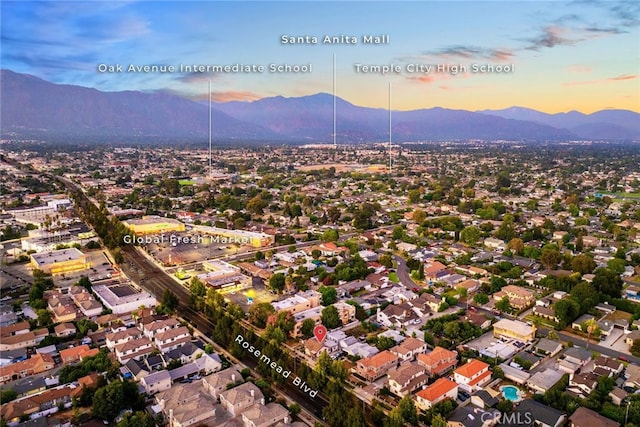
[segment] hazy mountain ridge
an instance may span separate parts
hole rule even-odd
[[[136,137],[202,139],[208,135],[208,106],[174,95],[133,91],[105,92],[79,86],[54,84],[30,75],[0,70],[2,128],[3,134],[13,132],[19,135],[37,132],[42,135],[104,136],[123,139]],[[486,110],[477,112],[436,108],[407,111],[391,111],[392,140],[396,142],[430,140],[473,139],[541,140],[600,139],[640,139],[640,114],[623,110],[606,110],[587,115],[577,112],[550,114],[519,107],[498,111]],[[325,92],[312,95],[288,98],[277,96],[249,102],[235,101],[213,104],[213,137],[217,139],[295,142],[331,142],[333,138],[333,96]],[[339,143],[389,140],[389,112],[384,109],[357,106],[341,98],[336,98],[336,138]]]
[[[598,111],[590,114],[586,114],[575,111],[564,113],[549,114],[522,107],[512,107],[502,110],[483,110],[478,113],[511,119],[524,120],[559,128],[564,128],[581,137],[588,139],[640,139],[640,114],[631,111],[614,109]]]

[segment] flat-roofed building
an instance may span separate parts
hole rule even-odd
[[[149,307],[153,307],[157,305],[157,300],[149,293],[145,291],[140,291],[127,284],[109,286],[105,285],[93,285],[92,288],[94,292],[106,308],[110,309],[114,313],[119,314],[131,312],[137,310],[142,306]]]
[[[318,292],[313,290],[309,290],[285,299],[281,301],[273,302],[271,304],[277,312],[284,311],[288,311],[294,314],[313,308],[320,306],[321,294]]]
[[[86,255],[76,248],[68,248],[53,251],[31,254],[31,263],[33,267],[53,275],[85,270],[91,267]]]
[[[230,229],[208,226],[203,226],[199,225],[194,227],[194,231],[210,235],[213,243],[249,245],[255,247],[264,247],[272,245],[275,243],[275,236],[266,233],[234,229]]]
[[[243,274],[239,268],[221,260],[208,260],[203,262],[203,267],[206,273],[198,275],[198,279],[207,285],[217,289],[233,288],[235,290],[245,289],[251,285],[251,278]]]
[[[529,325],[521,321],[506,319],[502,319],[493,325],[495,337],[501,337],[509,339],[514,339],[525,342],[534,341],[536,328],[534,325]]]
[[[186,229],[184,224],[176,219],[168,218],[152,215],[148,216],[144,216],[140,219],[129,219],[122,222],[126,226],[137,235],[154,234],[172,232],[182,232]]]

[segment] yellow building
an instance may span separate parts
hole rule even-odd
[[[523,322],[506,319],[502,319],[493,325],[494,331],[494,337],[500,337],[510,339],[514,339],[525,342],[532,341],[535,339],[535,335],[536,327]]]
[[[255,247],[264,247],[269,246],[275,243],[275,236],[261,232],[257,232],[242,230],[236,230],[207,226],[194,226],[194,231],[200,232],[211,236],[212,242],[216,243],[229,244],[249,245]]]
[[[172,232],[181,232],[185,231],[185,224],[175,219],[162,217],[153,215],[154,216],[144,216],[140,219],[130,219],[122,222],[131,230],[137,235],[154,234]]]
[[[90,268],[90,264],[85,254],[75,248],[69,248],[35,254],[31,254],[31,263],[33,267],[39,269],[48,274],[62,274],[75,271],[81,271]]]

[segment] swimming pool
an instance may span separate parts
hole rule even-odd
[[[505,386],[501,387],[501,390],[504,397],[509,400],[513,402],[516,402],[521,400],[519,390],[517,387],[508,385],[510,386]]]

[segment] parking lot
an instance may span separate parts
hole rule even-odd
[[[168,241],[157,243],[149,243],[146,247],[147,252],[158,261],[161,265],[168,266],[174,265],[176,266],[193,263],[209,259],[230,256],[256,249],[250,246],[231,243],[222,243],[213,241],[208,237],[204,237],[190,233],[176,233],[177,239],[173,242]]]

